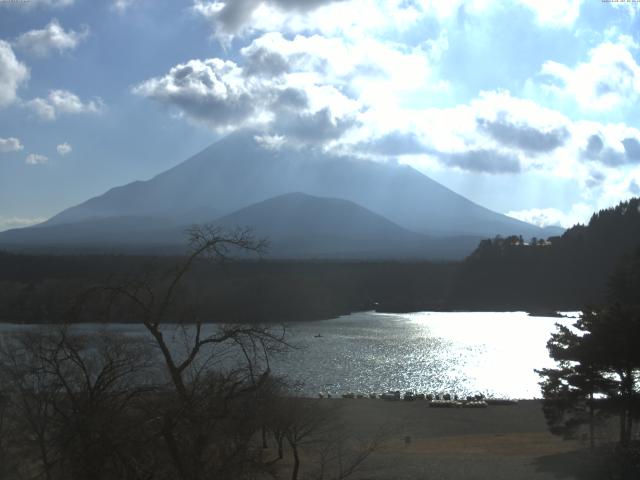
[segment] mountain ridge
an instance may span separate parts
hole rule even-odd
[[[467,234],[486,236],[521,234],[527,236],[544,236],[544,229],[495,212],[480,206],[406,165],[333,156],[312,151],[291,149],[273,150],[261,147],[255,139],[255,131],[242,131],[230,135],[216,142],[185,161],[145,181],[137,181],[111,189],[105,193],[61,212],[44,223],[48,225],[97,216],[131,215],[181,217],[190,210],[212,208],[222,216],[241,208],[283,194],[297,191],[317,196],[350,200],[408,229],[419,233],[444,235]]]
[[[474,246],[468,242],[489,237],[515,235],[542,237],[553,232],[492,211],[480,206],[440,184],[410,166],[327,154],[316,150],[288,148],[274,149],[262,147],[254,131],[241,131],[223,138],[181,163],[145,181],[136,181],[117,187],[63,211],[39,225],[0,233],[0,244],[53,245],[68,247],[74,245],[126,245],[165,247],[173,247],[179,243],[181,227],[196,223],[212,222],[227,226],[232,221],[255,227],[280,241],[275,256],[286,257],[288,253],[279,247],[288,244],[289,256],[341,255],[401,258],[417,256],[423,258],[449,258],[452,251],[457,259],[471,252]],[[340,221],[346,211],[354,215],[351,222]],[[383,247],[386,234],[390,247]],[[285,235],[287,227],[296,226]],[[299,213],[305,204],[308,211]]]

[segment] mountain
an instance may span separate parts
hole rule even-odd
[[[244,208],[217,220],[216,224],[229,228],[237,226],[251,225],[258,236],[267,236],[271,241],[270,256],[294,258],[302,257],[359,258],[441,258],[451,259],[464,257],[473,250],[481,237],[430,237],[410,231],[352,202],[340,199],[315,197],[300,192],[282,195]]]
[[[112,249],[120,251],[155,249],[171,251],[184,244],[184,228],[194,223],[213,222],[254,227],[259,234],[271,237],[274,249],[271,255],[280,257],[333,256],[403,258],[459,258],[471,252],[480,238],[511,234],[541,238],[561,232],[545,229],[488,210],[451,191],[413,168],[392,162],[378,162],[328,154],[308,149],[282,148],[265,148],[254,131],[241,131],[224,138],[180,164],[146,181],[138,181],[119,187],[65,210],[40,225],[0,233],[0,244],[14,248],[53,247],[60,249]]]
[[[125,216],[163,217],[182,223],[201,221],[205,212],[213,219],[258,202],[287,193],[300,192],[320,197],[339,198],[351,201],[381,215],[407,229],[420,233],[435,235],[469,235],[491,237],[498,235],[520,234],[528,238],[532,236],[543,237],[545,232],[541,228],[497,213],[482,207],[457,194],[409,166],[334,156],[318,152],[290,148],[275,150],[263,147],[255,138],[255,132],[243,131],[227,136],[189,159],[147,181],[138,181],[116,188],[60,213],[44,223],[50,226],[98,217]]]
[[[222,217],[211,223],[224,228],[251,226],[256,236],[269,238],[270,246],[266,256],[270,258],[348,258],[372,259],[387,258],[404,259],[413,258],[458,259],[468,255],[476,246],[482,237],[429,237],[404,229],[383,217],[347,200],[316,197],[301,193],[289,193],[254,204]],[[172,224],[171,220],[158,218],[126,216],[87,219],[64,224],[42,225],[36,228],[10,230],[0,234],[0,243],[10,247],[19,245],[22,249],[42,251],[59,250],[93,251],[175,253],[184,251],[187,225]]]

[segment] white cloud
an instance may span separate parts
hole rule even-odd
[[[224,131],[245,126],[258,126],[275,129],[272,134],[311,143],[328,141],[336,138],[353,125],[355,115],[360,105],[348,97],[327,79],[314,70],[313,57],[300,60],[304,67],[292,61],[289,55],[300,57],[298,53],[268,49],[257,44],[242,50],[244,65],[216,58],[196,60],[174,66],[166,75],[149,79],[133,88],[133,93],[150,98],[178,110],[179,114],[191,120],[204,124],[217,131]]]
[[[32,153],[27,156],[25,160],[25,163],[29,165],[37,165],[44,164],[48,162],[48,157],[38,154],[34,154]]]
[[[228,1],[194,0],[193,11],[212,22],[214,35],[220,40],[228,44],[234,36],[260,32],[272,32],[276,31],[290,34],[316,32],[326,35],[339,35],[350,38],[362,37],[369,33],[408,29],[424,17],[438,15],[454,15],[463,0],[434,2],[428,1],[380,0],[236,0]],[[486,0],[467,0],[465,9],[473,10],[477,4],[486,4]]]
[[[585,203],[578,203],[573,205],[567,213],[555,208],[540,209],[536,208],[516,211],[508,211],[505,215],[542,227],[551,226],[559,226],[567,228],[577,224],[587,224],[593,212],[593,206]]]
[[[0,138],[0,153],[3,153],[19,151],[24,148],[18,139],[14,137],[4,138]]]
[[[137,2],[140,0],[113,0],[112,3],[112,8],[118,12],[123,13]]]
[[[519,3],[530,9],[535,13],[537,21],[544,26],[561,27],[570,27],[574,25],[580,14],[580,10],[583,0],[552,0],[548,1],[542,0],[518,0]]]
[[[29,72],[26,66],[17,60],[12,49],[10,44],[0,39],[0,107],[6,106],[14,102],[17,98],[17,90],[29,77]]]
[[[45,221],[47,218],[39,217],[26,218],[24,217],[15,217],[0,216],[0,231],[2,231],[14,228],[21,228],[40,223]]]
[[[640,99],[640,67],[629,50],[636,45],[626,37],[622,37],[616,42],[607,41],[590,50],[588,61],[579,63],[572,68],[566,65],[552,61],[548,61],[543,64],[540,74],[547,79],[541,85],[542,92],[556,98],[574,100],[581,110],[586,111],[605,112],[637,104]]]
[[[61,144],[57,145],[56,149],[58,153],[58,154],[63,156],[68,154],[72,152],[72,146],[66,142]]]
[[[39,116],[42,120],[54,120],[61,114],[101,113],[105,107],[103,101],[99,98],[84,102],[76,95],[71,92],[64,90],[51,90],[46,98],[37,97],[25,103],[25,106],[30,109]]]
[[[85,27],[79,32],[72,30],[65,31],[56,18],[53,20],[41,30],[33,30],[23,33],[13,42],[16,47],[39,56],[47,56],[51,51],[55,50],[61,53],[67,50],[73,50],[89,35],[89,27]]]

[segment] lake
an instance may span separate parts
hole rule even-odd
[[[365,394],[390,390],[410,390],[427,393],[447,393],[462,395],[481,393],[487,396],[518,398],[540,398],[539,379],[534,369],[553,366],[545,346],[557,323],[568,325],[574,322],[573,318],[532,317],[523,312],[422,312],[406,314],[384,314],[373,312],[360,312],[329,320],[289,324],[287,328],[287,340],[297,347],[272,359],[272,371],[302,384],[302,394],[314,396],[319,392],[329,392],[335,395],[351,392]],[[147,335],[142,326],[111,324],[108,329],[134,335]],[[24,326],[0,324],[0,333],[29,328]],[[77,327],[82,330],[90,331],[102,327],[86,324]],[[566,312],[572,317],[578,312]]]
[[[576,320],[571,318],[532,317],[523,312],[424,312],[405,314],[381,314],[373,312],[360,312],[330,320],[290,325],[288,331],[292,342],[303,347],[300,351],[291,351],[274,361],[274,370],[288,372],[292,379],[304,381],[306,394],[328,391],[337,394],[348,392],[365,393],[392,390],[411,390],[428,393],[448,392],[460,395],[482,393],[488,396],[519,398],[540,398],[539,378],[534,369],[553,366],[545,345],[558,322],[568,326]],[[571,317],[578,312],[567,312]]]

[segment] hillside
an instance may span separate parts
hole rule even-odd
[[[540,305],[554,306],[561,309],[603,302],[608,280],[612,273],[640,248],[640,198],[633,198],[614,207],[595,213],[587,225],[577,225],[569,229],[561,236],[532,244],[526,243],[517,237],[499,237],[489,240],[483,240],[478,247],[462,264],[451,297],[458,306],[473,306],[477,308],[492,308],[497,305],[504,309],[511,305],[519,308],[534,307]]]
[[[270,244],[264,257],[293,259],[310,258],[388,259],[462,259],[472,251],[482,238],[473,236],[431,237],[407,230],[383,217],[347,200],[316,197],[300,193],[289,193],[254,204],[224,216],[210,223],[229,230],[239,227],[251,227],[257,237],[268,239]],[[178,254],[185,252],[187,238],[186,231],[190,225],[169,218],[123,216],[86,219],[61,224],[47,223],[34,228],[18,229],[0,233],[0,246],[15,251],[49,253],[81,253]]]
[[[154,217],[184,224],[214,219],[261,201],[291,192],[300,192],[315,196],[348,200],[384,217],[402,227],[421,234],[440,235],[466,235],[492,237],[496,235],[522,234],[527,237],[544,236],[547,232],[540,228],[486,209],[457,194],[410,167],[392,162],[378,162],[335,156],[313,150],[288,148],[276,150],[263,147],[256,139],[256,132],[242,131],[227,136],[187,160],[147,181],[138,181],[112,189],[105,193],[64,211],[48,220],[45,225],[56,225],[104,217]]]

